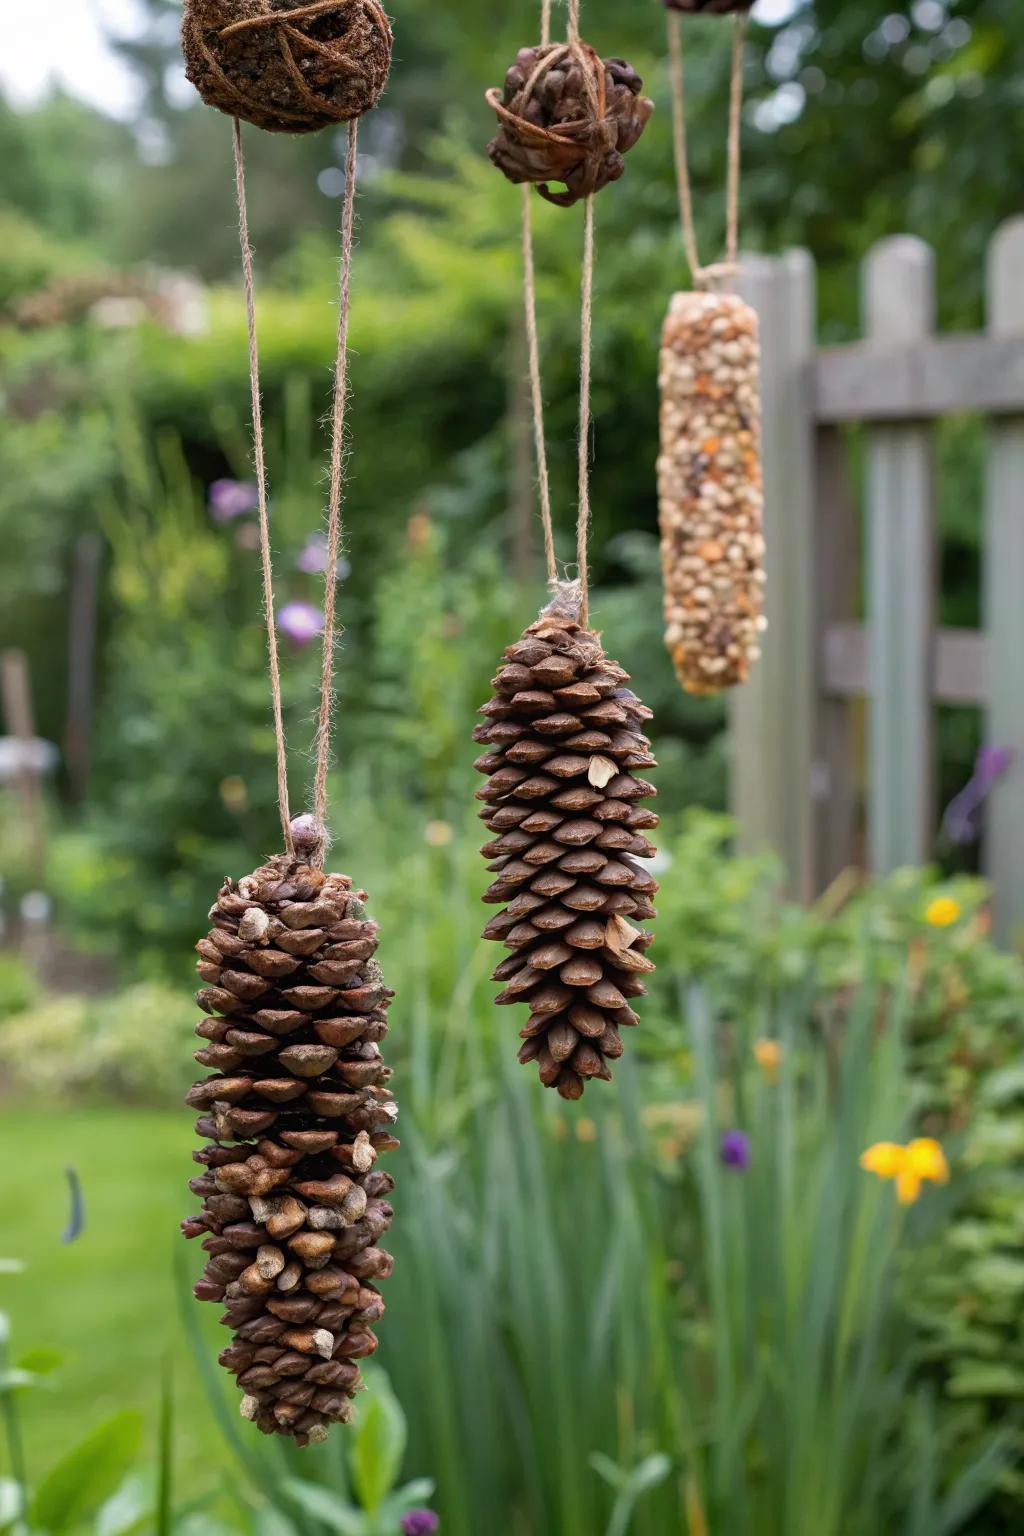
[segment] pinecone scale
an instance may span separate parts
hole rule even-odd
[[[630,1001],[645,993],[644,977],[655,968],[646,953],[653,936],[639,925],[654,916],[655,880],[635,862],[656,852],[645,834],[658,826],[658,816],[639,803],[656,792],[637,772],[657,766],[642,727],[652,714],[627,686],[628,675],[604,654],[599,637],[559,611],[547,610],[506,653],[474,738],[489,749],[474,764],[487,778],[481,815],[494,835],[482,850],[495,877],[483,900],[504,906],[483,933],[511,950],[492,977],[505,985],[495,1001],[502,1005],[523,1002],[529,1009],[519,1060],[538,1063],[541,1081],[572,1101],[582,1096],[587,1079],[612,1077],[609,1064],[624,1053],[620,1029],[639,1023]]]
[[[265,1432],[291,1435],[301,1444],[323,1440],[331,1423],[348,1421],[361,1378],[358,1362],[378,1347],[373,1328],[385,1309],[376,1283],[391,1274],[392,1258],[378,1243],[391,1224],[393,1178],[375,1166],[379,1154],[398,1147],[391,1130],[397,1111],[387,1084],[391,1074],[380,1053],[392,994],[384,985],[375,956],[379,935],[350,879],[314,868],[300,856],[280,856],[237,884],[227,880],[210,915],[213,928],[197,946],[202,987],[196,998],[205,1015],[196,1032],[204,1043],[195,1058],[213,1073],[192,1087],[186,1101],[201,1112],[195,1129],[209,1144],[192,1155],[204,1171],[189,1184],[202,1209],[182,1224],[186,1237],[201,1237],[209,1261],[194,1291],[198,1299],[224,1303],[223,1322],[235,1336],[220,1358],[244,1392],[241,1412]]]

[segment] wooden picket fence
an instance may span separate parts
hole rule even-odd
[[[817,347],[814,264],[806,252],[745,259],[742,291],[758,310],[762,323],[769,623],[761,665],[732,704],[732,799],[745,847],[771,845],[784,857],[795,894],[811,899],[846,867],[863,864],[878,874],[931,857],[937,832],[935,706],[946,703],[978,706],[985,711],[985,741],[1014,750],[1015,763],[994,790],[986,819],[985,869],[995,885],[997,930],[1007,939],[1024,923],[1024,216],[1004,224],[990,244],[987,267],[987,329],[979,334],[935,334],[935,255],[925,243],[908,235],[884,239],[867,254],[862,277],[863,340],[843,347]],[[937,537],[934,444],[936,420],[962,412],[983,413],[988,424],[983,508],[984,631],[937,627]],[[863,506],[854,489],[847,438],[850,423],[864,424]],[[866,770],[857,774],[856,731],[866,712]],[[861,802],[866,812],[866,836],[858,831]]]

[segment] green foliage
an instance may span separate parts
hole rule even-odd
[[[194,1011],[186,989],[176,990],[157,983],[139,983],[111,997],[84,998],[75,996],[42,998],[31,1007],[0,1022],[0,1069],[12,1076],[22,1093],[50,1101],[162,1104],[176,1102],[194,1077],[192,1061]]]
[[[362,1403],[360,1414],[348,1437],[347,1458],[349,1474],[341,1488],[336,1481],[329,1486],[306,1477],[290,1476],[279,1490],[280,1501],[275,1512],[281,1521],[290,1521],[297,1511],[315,1521],[325,1536],[398,1536],[402,1515],[428,1502],[434,1490],[430,1479],[418,1479],[400,1488],[398,1484],[407,1442],[406,1417],[383,1370],[369,1368],[369,1395]]]
[[[154,1475],[137,1470],[143,1439],[143,1415],[123,1408],[102,1419],[69,1447],[62,1447],[47,1469],[32,1479],[23,1442],[21,1398],[26,1390],[40,1386],[65,1363],[59,1352],[42,1345],[22,1354],[15,1369],[10,1369],[10,1330],[6,1315],[0,1311],[0,1406],[3,1422],[3,1438],[12,1475],[0,1477],[0,1533],[4,1536],[70,1536],[74,1532],[90,1531],[93,1536],[139,1536],[151,1530],[158,1536],[222,1536],[222,1528],[198,1514],[207,1501],[201,1498],[178,1510],[173,1504],[171,1427],[173,1422],[170,1388],[165,1380],[160,1413],[160,1458]],[[22,1266],[15,1261],[0,1260],[0,1274],[18,1273]]]
[[[30,966],[24,958],[12,951],[1,951],[0,956],[0,1024],[10,1017],[26,1010],[35,1002],[39,991],[38,984]]]
[[[81,1442],[62,1457],[39,1484],[28,1512],[31,1528],[61,1536],[77,1527],[85,1516],[93,1513],[116,1492],[137,1457],[141,1442],[142,1424],[138,1414],[126,1411],[111,1416],[89,1432]]]

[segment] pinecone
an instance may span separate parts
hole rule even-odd
[[[653,112],[653,103],[642,95],[642,79],[624,59],[603,60],[590,45],[580,45],[580,53],[562,44],[522,48],[506,76],[504,90],[491,89],[486,100],[499,117],[500,130],[487,149],[492,162],[514,183],[536,183],[543,198],[566,208],[621,177],[625,169],[624,154],[636,144]],[[565,184],[565,192],[551,192],[549,181],[559,181]]]
[[[663,5],[670,10],[691,14],[728,14],[749,12],[755,0],[662,0]]]
[[[477,797],[487,802],[482,817],[496,837],[482,850],[496,876],[483,900],[506,908],[488,924],[483,937],[504,942],[513,953],[496,968],[493,979],[506,983],[497,1003],[525,1002],[530,1010],[519,1061],[538,1061],[541,1081],[571,1101],[581,1098],[588,1078],[610,1079],[609,1063],[623,1054],[620,1028],[639,1023],[628,1001],[646,992],[642,977],[655,968],[645,954],[653,936],[633,924],[653,917],[656,882],[633,861],[656,851],[643,834],[657,826],[658,816],[638,803],[656,790],[631,770],[656,766],[641,725],[652,715],[626,685],[629,675],[605,656],[599,637],[560,609],[557,599],[507,652],[493,684],[496,695],[480,710],[488,719],[473,735],[489,749],[474,764],[489,780]]]
[[[227,1303],[222,1320],[235,1334],[219,1358],[246,1393],[240,1411],[264,1432],[293,1435],[300,1445],[325,1439],[330,1424],[351,1419],[351,1400],[362,1385],[358,1361],[377,1349],[373,1327],[385,1309],[375,1282],[390,1275],[393,1259],[377,1244],[392,1222],[392,1177],[374,1168],[378,1153],[399,1146],[390,1131],[397,1114],[378,1044],[387,1033],[386,1012],[393,994],[383,984],[376,960],[378,927],[364,915],[365,892],[353,892],[349,878],[312,867],[301,843],[296,857],[280,856],[237,884],[227,880],[211,914],[212,932],[197,945],[203,988],[196,997],[206,1016],[196,1031],[207,1043],[195,1058],[215,1072],[190,1090],[186,1101],[201,1111],[196,1131],[211,1144],[192,1155],[205,1169],[189,1186],[202,1200],[202,1211],[182,1224],[186,1237],[202,1236],[209,1261],[194,1291],[198,1299]]]

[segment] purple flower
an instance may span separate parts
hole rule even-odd
[[[749,1168],[751,1160],[751,1148],[749,1136],[741,1130],[730,1130],[723,1134],[720,1146],[720,1154],[722,1162],[725,1166],[742,1172]]]
[[[278,629],[296,646],[305,646],[324,631],[324,616],[321,610],[313,605],[302,601],[294,601],[287,604],[279,610],[277,617]]]
[[[439,1517],[431,1510],[424,1508],[411,1511],[404,1516],[401,1523],[403,1536],[433,1536],[440,1528]]]
[[[951,842],[957,846],[967,846],[975,842],[980,834],[984,805],[1000,778],[1010,770],[1014,763],[1015,755],[1012,749],[1000,746],[986,745],[978,753],[972,778],[950,803],[943,817],[943,826]]]
[[[209,510],[214,521],[218,523],[226,523],[246,514],[258,506],[258,491],[255,484],[238,482],[230,479],[219,479],[210,485],[208,493]]]
[[[306,544],[300,552],[296,560],[296,564],[299,570],[307,574],[325,573],[327,565],[327,539],[323,533],[313,533],[308,539]],[[350,574],[351,567],[346,559],[338,559],[335,569],[336,579],[342,581]]]

